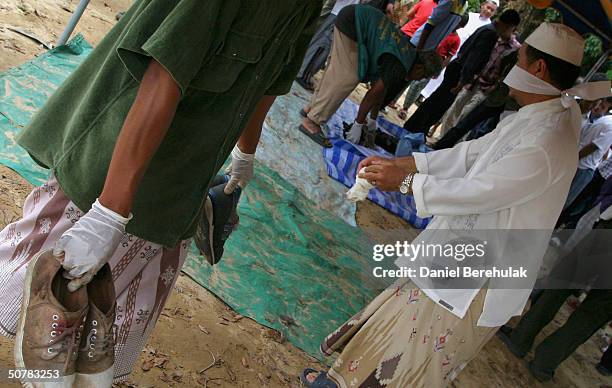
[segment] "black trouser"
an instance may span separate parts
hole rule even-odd
[[[459,84],[462,65],[456,60],[449,64],[446,69],[443,82],[434,92],[430,97],[425,100],[408,120],[404,123],[404,128],[411,132],[427,134],[431,126],[440,120],[444,114],[452,105],[457,95],[452,93],[450,90]]]
[[[600,174],[599,170],[596,170],[591,181],[576,198],[561,214],[557,222],[556,229],[563,224],[566,224],[566,229],[574,229],[581,217],[593,208],[600,193],[602,187],[606,180]]]
[[[565,324],[540,343],[536,349],[533,363],[534,367],[543,372],[552,374],[561,362],[571,355],[578,347],[589,339],[600,327],[609,322],[612,317],[612,290],[600,290],[596,289],[590,291],[587,297],[571,315]],[[545,290],[512,332],[510,339],[519,351],[526,353],[530,350],[537,335],[547,324],[551,322],[566,299],[575,290]]]
[[[484,121],[499,115],[504,111],[504,106],[496,107],[490,107],[486,105],[486,99],[467,115],[452,128],[434,145],[434,149],[438,150],[439,149],[451,148],[455,146],[457,142],[478,124]]]

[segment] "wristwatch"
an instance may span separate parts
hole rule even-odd
[[[400,185],[399,190],[401,194],[406,195],[410,192],[411,186],[415,173],[409,173],[404,179]]]

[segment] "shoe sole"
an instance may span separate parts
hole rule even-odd
[[[205,204],[205,212],[208,225],[208,232],[207,243],[210,250],[210,254],[212,262],[209,264],[213,265],[217,263],[214,250],[213,239],[214,233],[213,210],[212,201],[208,197]]]
[[[23,341],[23,332],[25,325],[26,314],[29,304],[31,284],[32,282],[34,269],[39,258],[51,251],[41,251],[34,255],[31,259],[27,266],[26,275],[24,286],[24,290],[15,342],[14,347],[14,359],[16,368],[21,369],[26,369],[22,351]],[[74,374],[69,376],[63,376],[61,382],[42,382],[38,383],[28,382],[21,382],[21,385],[25,388],[65,388],[72,387],[75,378]]]

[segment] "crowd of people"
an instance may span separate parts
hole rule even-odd
[[[373,148],[376,142],[378,113],[407,90],[410,105],[428,84],[439,84],[410,117],[404,104],[405,130],[428,135],[440,123],[432,152],[368,157],[358,167],[360,177],[379,189],[413,196],[418,217],[433,217],[420,238],[435,230],[540,230],[548,234],[530,245],[528,258],[537,269],[549,249],[554,227],[589,223],[587,230],[609,229],[611,218],[611,161],[610,81],[601,76],[576,86],[584,56],[585,39],[565,24],[543,23],[520,43],[515,35],[521,16],[512,9],[500,10],[496,0],[483,0],[480,13],[467,14],[467,0],[421,0],[408,11],[409,21],[402,26],[390,19],[395,1],[246,0],[242,1],[137,0],[98,46],[53,95],[17,139],[37,163],[50,170],[49,180],[27,196],[23,218],[7,226],[0,235],[0,334],[15,337],[15,360],[19,368],[59,370],[63,386],[107,386],[128,378],[172,290],[194,234],[211,265],[219,260],[232,208],[219,208],[224,201],[233,205],[253,176],[255,154],[266,115],[277,97],[288,93],[294,81],[315,93],[303,110],[299,130],[322,147],[332,147],[325,124],[360,82],[370,84],[345,140]],[[532,346],[535,337],[573,291],[493,288],[485,282],[471,289],[431,288],[415,277],[399,280],[323,340],[321,351],[339,354],[327,372],[306,368],[299,378],[306,387],[447,387],[498,331],[512,352],[522,358]],[[551,380],[556,367],[598,328],[610,320],[612,296],[609,291],[586,287],[588,295],[563,328],[539,345],[529,370],[540,381]],[[602,253],[582,242],[558,259],[564,265],[573,265],[590,249],[595,257]],[[533,305],[515,329],[504,327],[512,317],[522,315],[530,297]],[[611,373],[609,350],[597,367],[601,373]],[[504,253],[505,262],[525,260],[524,251]],[[216,176],[228,156],[231,161],[225,177]],[[325,72],[316,87],[313,76],[325,66]],[[395,264],[402,266],[408,258],[400,256]]]

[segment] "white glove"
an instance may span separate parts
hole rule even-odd
[[[58,257],[64,255],[62,265],[65,270],[64,277],[71,279],[68,285],[69,291],[73,292],[90,282],[93,277],[98,271],[112,256],[125,233],[125,227],[132,217],[126,218],[103,206],[96,200],[91,209],[82,217],[67,231],[61,237],[54,247],[53,254]]]
[[[356,122],[354,122],[351,127],[349,131],[346,134],[346,140],[355,144],[358,144],[361,138],[363,128],[365,124],[361,124]]]
[[[231,163],[225,172],[230,175],[230,179],[227,184],[224,190],[225,194],[229,195],[229,194],[233,193],[237,186],[239,186],[244,189],[254,175],[254,164],[255,154],[247,154],[242,152],[236,144],[231,154],[232,158]]]

